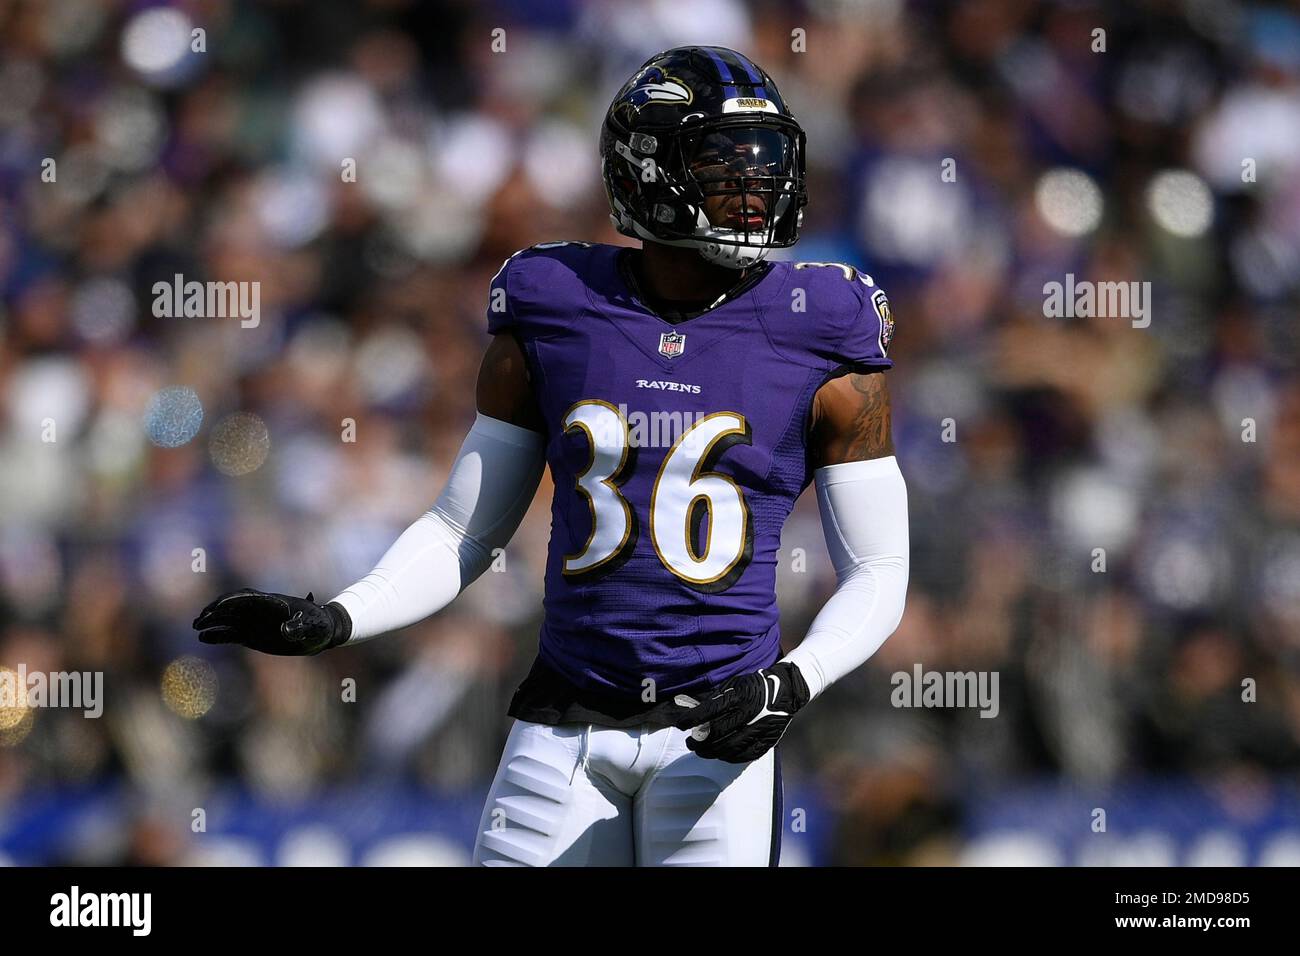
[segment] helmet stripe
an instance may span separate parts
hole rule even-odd
[[[761,85],[762,81],[761,76],[752,62],[742,54],[736,53],[736,58],[740,66],[748,75],[751,81],[755,85]]]
[[[737,53],[736,57],[742,67],[749,76],[752,84],[755,96],[767,99],[769,98],[764,86],[761,72],[754,63],[742,54]]]
[[[740,85],[751,87],[751,95],[765,99],[770,98],[764,86],[761,71],[747,58],[740,54],[730,50],[722,50],[719,54],[709,49],[710,54],[718,68],[720,77],[727,85],[726,90],[729,97],[741,96],[736,87]],[[732,70],[733,66],[737,72],[741,71],[748,76],[748,81],[743,80],[737,84]]]
[[[727,98],[735,98],[739,95],[730,69],[723,59],[711,48],[706,47],[705,50],[713,61],[718,72],[719,78],[724,85],[724,93]]]

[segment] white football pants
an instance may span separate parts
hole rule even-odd
[[[697,757],[686,748],[687,732],[675,729],[620,729],[571,724],[552,726],[515,720],[482,815],[473,858],[477,866],[776,866],[782,817],[779,764],[774,749],[748,765]]]

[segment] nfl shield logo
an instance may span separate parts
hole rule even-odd
[[[677,332],[668,332],[661,334],[658,353],[669,358],[674,358],[684,352],[685,335]]]

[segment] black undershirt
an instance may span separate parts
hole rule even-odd
[[[612,728],[650,727],[657,728],[671,726],[673,722],[667,711],[673,707],[672,696],[663,701],[648,703],[635,696],[606,695],[578,688],[543,662],[539,657],[534,662],[530,671],[515,693],[508,708],[509,716],[539,724],[554,725],[570,723],[595,725]]]

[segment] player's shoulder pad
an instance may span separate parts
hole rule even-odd
[[[521,250],[508,257],[491,281],[486,312],[489,331],[494,335],[508,327],[524,333],[551,314],[563,314],[574,300],[584,295],[589,261],[598,244],[576,241],[544,242]]]
[[[807,347],[834,369],[842,366],[889,369],[893,364],[888,354],[894,330],[894,319],[887,296],[870,274],[854,266],[842,263],[812,262],[792,262],[787,286],[791,310],[804,312]]]

